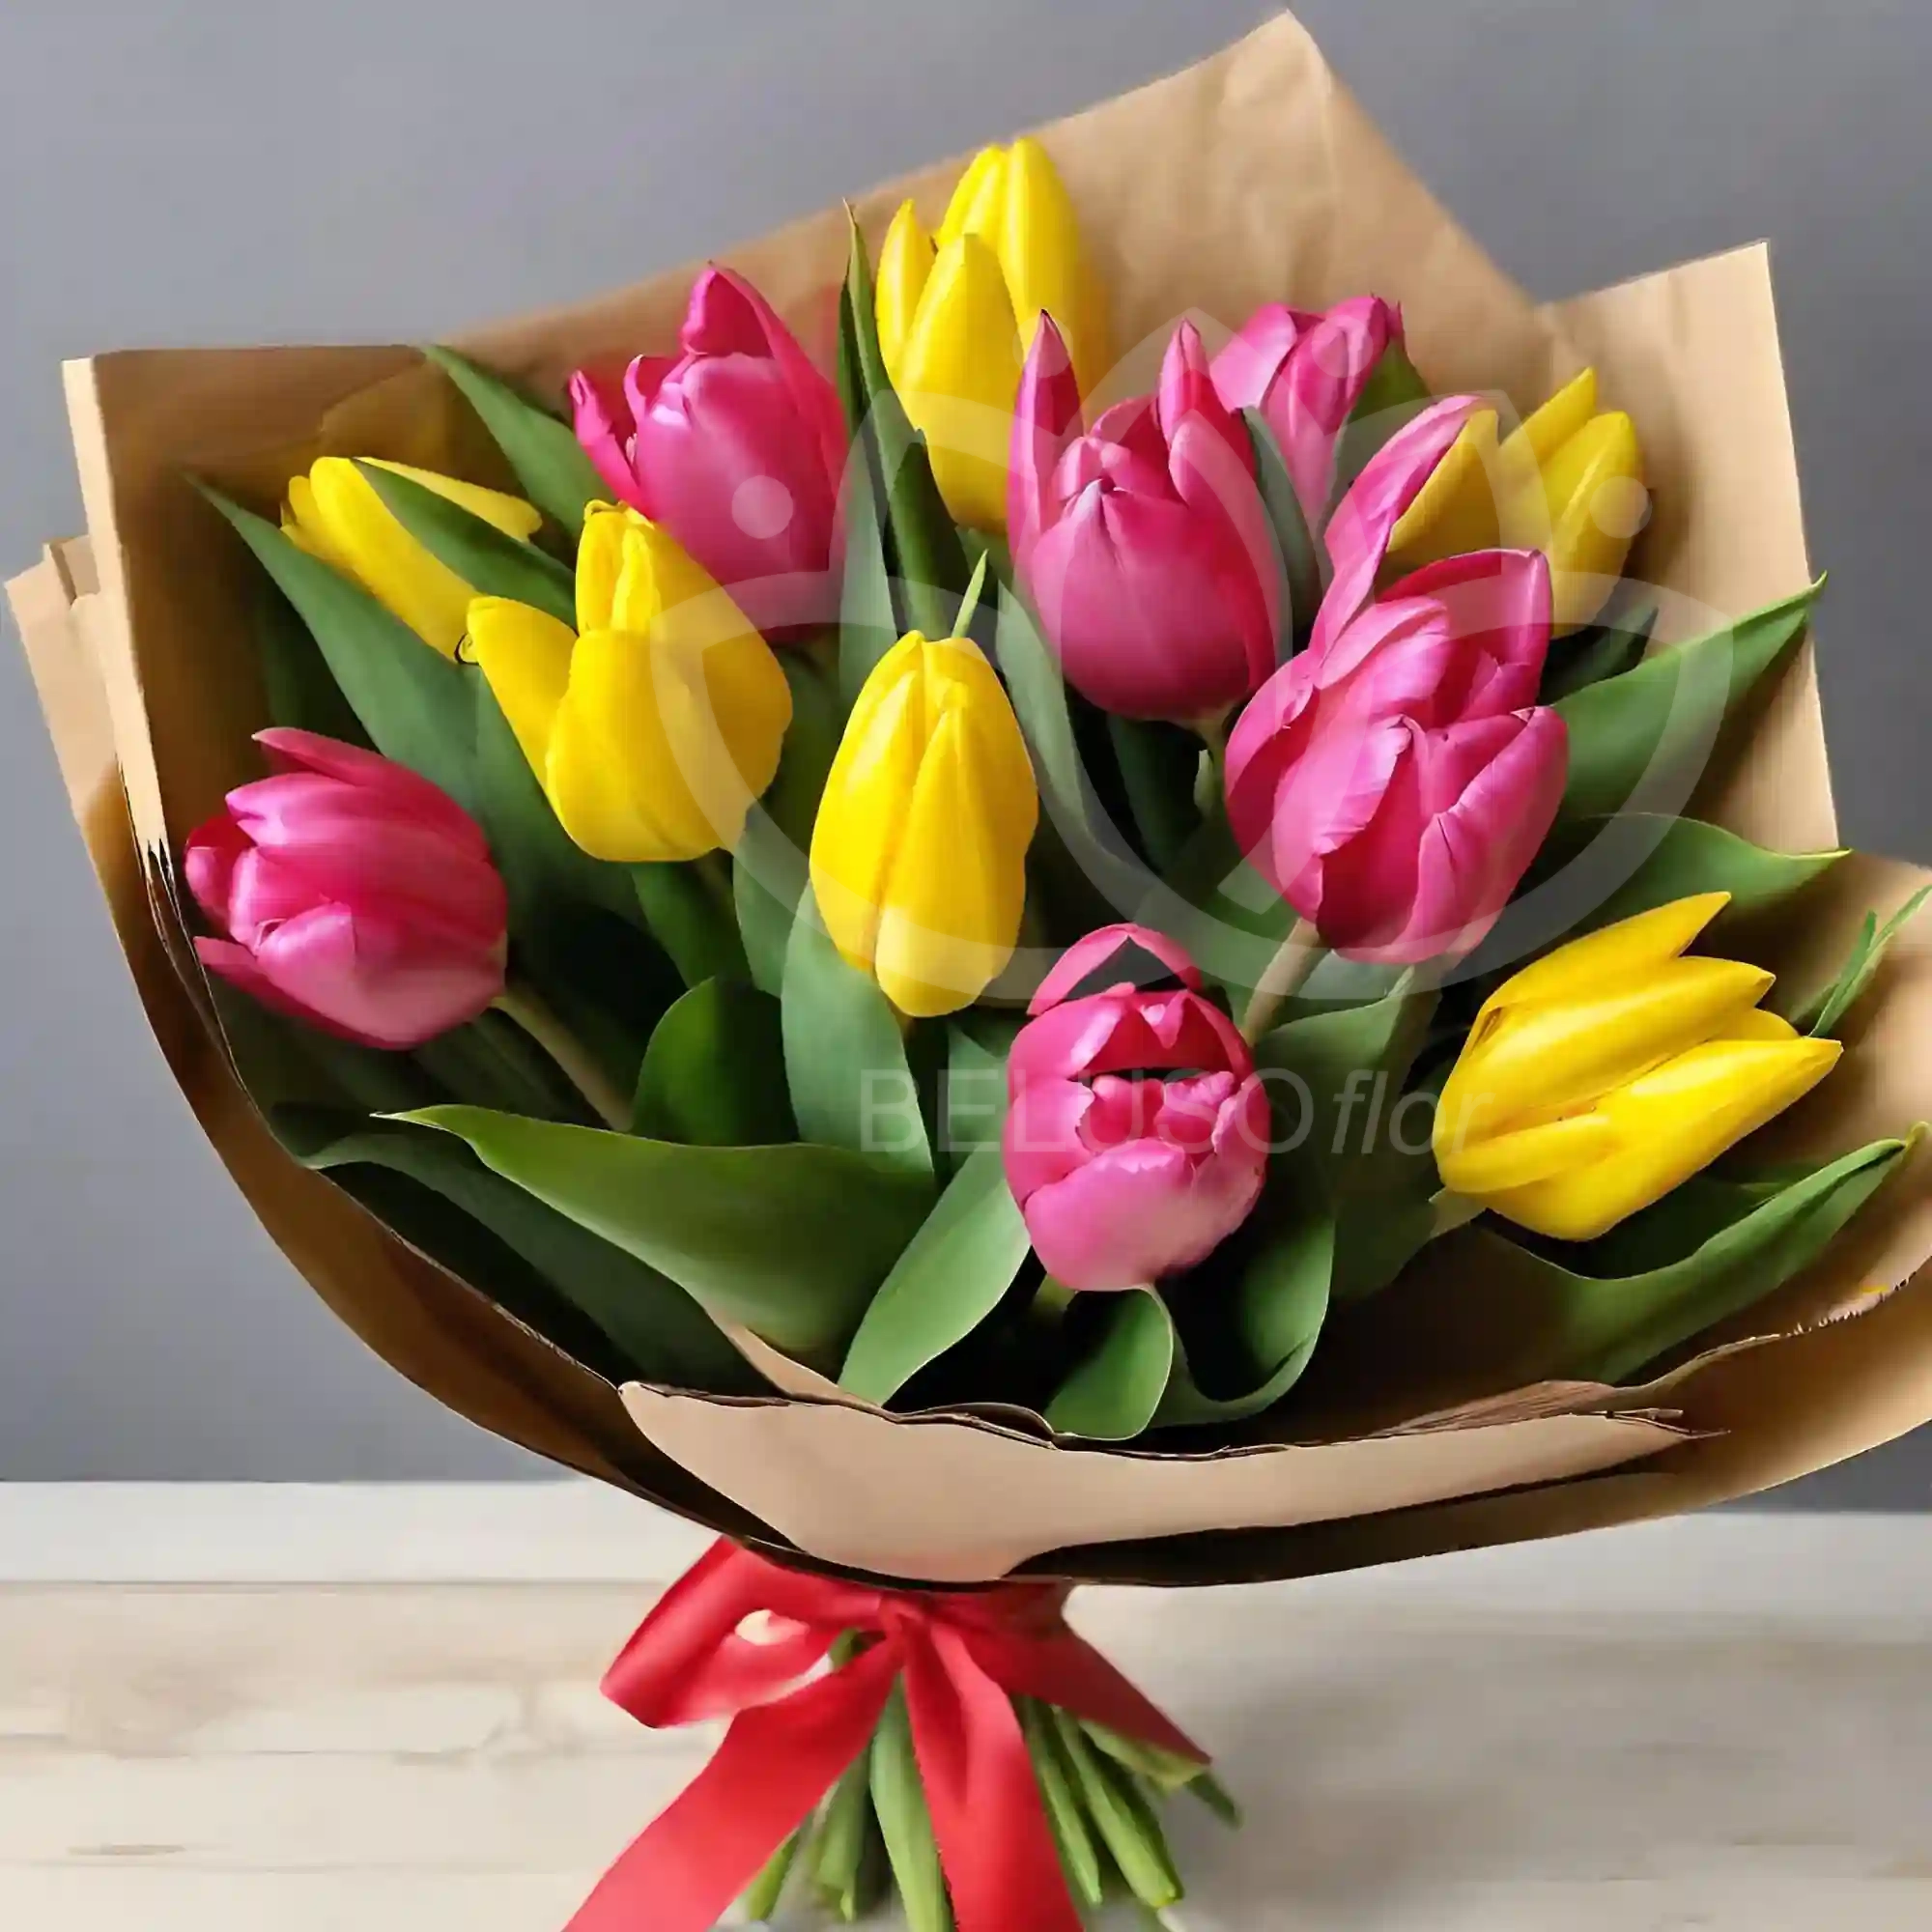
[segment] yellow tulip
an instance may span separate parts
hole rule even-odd
[[[1496,412],[1479,412],[1396,528],[1390,554],[1406,567],[1493,547],[1544,551],[1551,561],[1557,635],[1579,629],[1596,618],[1617,583],[1647,508],[1642,459],[1634,425],[1626,412],[1598,412],[1596,372],[1587,369],[1499,443]]]
[[[954,519],[990,533],[1005,530],[1008,449],[1022,363],[1043,312],[1051,314],[1068,345],[1084,395],[1100,380],[1107,358],[1103,298],[1084,254],[1073,209],[1052,162],[1037,142],[1026,138],[982,150],[961,178],[936,238],[924,229],[910,200],[899,209],[886,239],[879,263],[876,316],[887,370],[911,420],[926,437],[935,478]]]
[[[568,836],[592,857],[623,863],[688,861],[738,842],[750,805],[773,781],[791,714],[790,687],[771,648],[727,595],[667,531],[632,511],[598,505],[586,514],[576,575],[577,629],[528,606],[498,598],[477,599],[468,608],[470,649]]]
[[[811,882],[826,929],[847,961],[873,977],[898,1010],[916,1017],[943,1015],[971,1004],[1008,964],[1019,935],[1026,887],[1025,856],[1037,823],[1038,798],[1028,751],[1009,698],[995,671],[970,639],[928,639],[913,632],[892,648],[870,673],[851,713],[819,806],[810,849]]]
[[[351,459],[329,456],[289,481],[281,527],[296,544],[352,577],[436,650],[453,659],[462,640],[472,588],[419,543],[390,513],[373,485]],[[541,525],[541,512],[520,498],[414,467],[371,459],[379,466],[439,494],[509,536],[528,540]]]
[[[1442,1094],[1435,1130],[1436,1165],[1445,1188],[1537,1232],[1565,1240],[1590,1240],[1667,1194],[1803,1096],[1829,1072],[1843,1051],[1835,1040],[1800,1037],[1786,1021],[1757,1006],[1775,976],[1749,964],[1683,954],[1728,901],[1729,894],[1689,896],[1565,945],[1512,978],[1485,1003]]]

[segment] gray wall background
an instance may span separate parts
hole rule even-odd
[[[0,556],[10,571],[80,522],[57,384],[61,356],[128,345],[435,336],[485,317],[581,297],[762,229],[911,165],[1096,100],[1213,50],[1271,12],[1264,0],[10,0],[0,14]],[[1537,295],[1558,297],[1766,235],[1774,237],[1815,554],[1834,570],[1821,668],[1843,824],[1852,842],[1932,862],[1932,684],[1919,605],[1932,424],[1922,317],[1932,283],[1932,125],[1924,114],[1932,10],[1906,0],[1305,0],[1300,12],[1370,111],[1503,266]],[[428,1478],[538,1474],[540,1465],[452,1418],[386,1371],[330,1319],[264,1236],[193,1125],[143,1024],[65,807],[23,667],[0,657],[0,1479]],[[1924,1437],[1783,1493],[1786,1500],[1865,1507],[1932,1505],[1932,1440]]]

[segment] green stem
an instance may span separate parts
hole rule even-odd
[[[1049,1275],[1042,1280],[1029,1310],[1030,1319],[1039,1326],[1058,1331],[1076,1299],[1076,1292]]]
[[[507,985],[494,1006],[513,1021],[546,1052],[608,1126],[618,1132],[629,1132],[632,1113],[631,1101],[621,1093],[587,1049],[529,987]]]
[[[1243,1037],[1252,1045],[1272,1028],[1283,1005],[1301,987],[1325,953],[1315,928],[1307,921],[1297,920],[1259,980],[1240,1024]]]
[[[1477,1219],[1486,1209],[1487,1203],[1456,1193],[1445,1187],[1432,1198],[1433,1222],[1431,1239],[1439,1237]]]

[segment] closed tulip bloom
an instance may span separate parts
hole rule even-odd
[[[1278,303],[1262,307],[1213,359],[1212,372],[1216,391],[1229,410],[1254,409],[1262,414],[1281,447],[1307,527],[1318,534],[1327,519],[1339,440],[1389,347],[1403,345],[1401,309],[1376,297],[1347,299],[1325,313],[1299,312]]]
[[[1751,965],[1684,952],[1729,899],[1720,892],[1682,899],[1565,945],[1508,980],[1484,1005],[1442,1094],[1434,1138],[1438,1170],[1445,1186],[1533,1231],[1565,1240],[1591,1240],[1667,1194],[1803,1096],[1830,1071],[1843,1049],[1833,1040],[1800,1037],[1786,1021],[1758,1006],[1774,976]]]
[[[384,505],[375,487],[351,459],[327,456],[289,481],[282,522],[283,532],[303,549],[357,582],[424,640],[446,657],[454,658],[461,642],[473,589],[412,536]],[[540,526],[541,515],[531,504],[511,496],[400,463],[376,464],[438,494],[509,536],[527,540]]]
[[[1218,396],[1198,330],[1183,324],[1167,350],[1157,393],[1109,408],[1086,435],[1078,435],[1079,398],[1064,345],[1050,319],[1039,328],[1023,381],[1013,437],[1009,527],[1015,568],[1067,680],[1099,707],[1122,716],[1189,723],[1217,716],[1254,691],[1274,668],[1279,603],[1276,558],[1246,432]]]
[[[480,1015],[504,990],[507,897],[480,827],[438,786],[374,753],[297,729],[273,729],[259,734],[277,774],[228,794],[226,811],[190,835],[183,859],[187,884],[204,913],[224,936],[194,941],[205,968],[276,1010],[363,1045],[410,1049]]]
[[[1633,419],[1625,412],[1599,412],[1597,372],[1588,368],[1499,443],[1495,412],[1479,412],[1397,528],[1392,549],[1400,560],[1412,565],[1495,545],[1545,551],[1552,566],[1556,632],[1562,636],[1593,621],[1614,590],[1649,507],[1641,451]]]
[[[1082,394],[1095,385],[1107,364],[1103,301],[1083,249],[1073,210],[1052,162],[1037,142],[1024,137],[1008,148],[987,147],[959,181],[937,237],[926,233],[910,200],[898,210],[881,251],[875,312],[888,373],[912,423],[925,433],[936,481],[955,520],[991,533],[1005,529],[1009,429],[1022,362],[1043,314],[1051,315],[1070,346]]]
[[[813,828],[810,864],[812,886],[827,930],[846,961],[873,977],[896,1009],[914,1018],[942,1015],[970,1005],[1006,966],[1017,942],[1026,891],[1025,858],[1037,822],[1037,791],[1028,751],[1004,686],[970,639],[928,639],[913,632],[892,648],[871,671],[853,708],[830,772]]]
[[[833,604],[828,576],[837,567],[838,501],[848,445],[837,391],[755,288],[729,270],[707,268],[694,285],[676,356],[639,356],[618,385],[580,370],[570,382],[577,435],[616,497],[669,531],[765,633],[790,633],[825,619]]]
[[[1243,1223],[1259,1199],[1265,1174],[1270,1129],[1267,1094],[1244,1041],[1228,1016],[1201,993],[1202,976],[1184,952],[1160,935],[1125,924],[1092,934],[1072,948],[1037,994],[1009,1058],[1009,1104],[1002,1141],[1006,1173],[1047,1273],[1072,1290],[1112,1291],[1151,1284],[1197,1265]]]
[[[734,602],[664,528],[626,509],[592,506],[580,544],[576,581],[577,629],[530,607],[501,599],[477,599],[469,612],[472,652],[567,835],[591,857],[623,863],[684,861],[737,844],[750,805],[772,783],[791,714],[790,688],[774,653]]]
[[[1368,597],[1383,534],[1460,420],[1439,405],[1371,463],[1338,512],[1329,537],[1338,571],[1309,647],[1275,673],[1241,715],[1229,738],[1225,783],[1229,820],[1243,853],[1331,948],[1350,957],[1406,963],[1471,950],[1491,929],[1552,824],[1567,776],[1567,735],[1561,717],[1535,702],[1549,637],[1548,565],[1539,554],[1492,552],[1453,558],[1410,575],[1378,597]]]

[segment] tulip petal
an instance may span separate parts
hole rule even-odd
[[[1634,422],[1620,412],[1597,417],[1553,456],[1539,479],[1524,496],[1549,524],[1547,540],[1555,570],[1555,622],[1561,635],[1593,621],[1616,587],[1648,507],[1640,451]],[[1505,508],[1505,527],[1510,526],[1514,512]]]
[[[252,847],[245,833],[225,812],[196,828],[186,840],[183,855],[183,868],[189,890],[205,916],[224,933],[230,931],[228,910],[236,866]]]
[[[1076,215],[1061,178],[1044,149],[1031,136],[1013,142],[1005,170],[995,230],[986,235],[1004,269],[1024,345],[1030,347],[1042,312],[1060,321],[1075,358],[1083,392],[1098,382],[1105,357]]]
[[[1390,587],[1379,604],[1407,599],[1429,600],[1441,607],[1448,631],[1470,647],[1463,655],[1495,670],[1470,691],[1480,703],[1457,702],[1455,715],[1467,717],[1474,708],[1491,717],[1533,706],[1542,677],[1550,634],[1551,587],[1548,560],[1537,551],[1492,551],[1452,557],[1421,568]]]
[[[1086,1164],[1091,1157],[1080,1135],[1080,1126],[1095,1101],[1093,1088],[1075,1080],[1048,1077],[1029,1082],[1012,1096],[1002,1132],[1003,1164],[1010,1189],[1021,1208],[1039,1187],[1061,1180]]]
[[[637,521],[637,512],[595,504],[588,506],[578,543],[575,573],[575,613],[578,633],[613,628],[616,593],[625,563],[627,533]]]
[[[545,773],[555,717],[568,689],[576,634],[561,621],[531,607],[506,599],[485,598],[472,602],[468,619],[470,654],[482,671],[531,769],[541,777]]]
[[[1019,327],[999,261],[986,244],[968,232],[941,247],[904,345],[895,384],[911,422],[925,434],[934,476],[950,509],[957,520],[983,530],[1002,530],[1006,512],[1007,461],[1021,366]]]
[[[1617,1147],[1617,1136],[1607,1117],[1594,1111],[1483,1138],[1480,1112],[1452,1121],[1445,1110],[1438,1110],[1434,1151],[1440,1179],[1446,1188],[1473,1199],[1483,1199],[1568,1173],[1605,1156]]]
[[[998,226],[998,211],[1009,157],[1007,148],[996,144],[983,147],[974,156],[955,185],[935,240],[941,248],[971,232],[989,242]]]
[[[569,380],[568,390],[575,435],[615,498],[645,508],[631,461],[631,443],[636,425],[620,384],[601,380],[586,369],[577,370]]]
[[[881,247],[876,279],[875,314],[881,349],[889,376],[897,385],[904,354],[935,260],[935,244],[920,221],[914,203],[908,198],[897,209]]]
[[[518,497],[427,469],[380,458],[369,458],[372,465],[401,476],[440,496],[506,535],[526,542],[535,534],[542,525],[542,514],[535,506]]]
[[[251,847],[237,862],[231,883],[226,928],[232,938],[245,948],[256,948],[270,930],[314,906],[320,896],[333,895],[298,868]]]
[[[893,647],[869,674],[855,703],[832,764],[812,832],[810,864],[813,891],[827,930],[846,961],[863,971],[871,971],[889,870],[900,832],[901,806],[916,786],[925,740],[923,638],[913,632]]]
[[[254,959],[265,980],[290,1002],[350,1037],[397,1051],[416,1046],[478,1016],[503,992],[502,950],[481,949],[461,935],[440,936],[425,924],[327,904],[283,923],[257,948]]]
[[[247,948],[230,941],[197,936],[193,943],[202,967],[273,1012],[358,1044],[378,1047],[385,1043],[352,1031],[319,1015],[270,981]]]
[[[1455,442],[1398,522],[1389,541],[1389,554],[1411,567],[1463,554],[1492,550],[1503,541],[1500,505],[1512,496],[1514,483],[1522,480],[1514,466],[1505,469],[1496,410],[1484,408],[1471,415]]]
[[[327,553],[344,561],[355,578],[397,617],[444,657],[454,657],[462,636],[471,588],[405,529],[382,501],[371,482],[349,458],[323,458],[313,466],[308,478],[317,526],[326,533]]]
[[[1526,472],[1548,464],[1566,444],[1582,432],[1596,414],[1598,404],[1598,380],[1595,368],[1589,366],[1553,395],[1519,426],[1509,439],[1515,467]]]
[[[255,742],[267,751],[271,767],[278,771],[302,771],[332,779],[385,800],[394,810],[435,827],[459,847],[480,857],[488,856],[488,843],[478,823],[439,786],[412,770],[371,750],[294,727],[270,727],[255,733]]]
[[[1182,946],[1162,932],[1133,923],[1117,923],[1087,934],[1066,949],[1037,989],[1027,1011],[1035,1017],[1072,996],[1076,988],[1099,978],[1110,961],[1136,952],[1153,958],[1189,988],[1199,989],[1203,983],[1202,973]],[[1120,984],[1133,983],[1123,978]]]
[[[1080,391],[1064,338],[1050,315],[1037,333],[1024,365],[1017,396],[1009,456],[1007,513],[1009,549],[1021,572],[1047,516],[1052,482],[1068,440],[1078,432],[1081,412]]]
[[[1333,485],[1337,442],[1391,343],[1401,339],[1400,311],[1378,298],[1363,297],[1341,302],[1322,316],[1312,318],[1264,406],[1264,412],[1278,439],[1308,525],[1318,530],[1326,520]]]
[[[1248,673],[1242,697],[1265,680],[1274,668],[1279,626],[1280,584],[1273,535],[1255,477],[1251,448],[1236,425],[1237,445],[1219,433],[1210,420],[1192,413],[1180,422],[1170,442],[1170,471],[1179,498],[1207,522],[1220,524],[1229,556],[1223,575],[1229,616],[1245,642]]]
[[[1576,1003],[1656,978],[1658,970],[1681,955],[1730,902],[1730,893],[1719,892],[1686,896],[1569,942],[1508,979],[1485,1003],[1478,1020],[1520,1007],[1534,1004]]]
[[[1493,1197],[1494,1208],[1524,1226],[1564,1240],[1591,1240],[1668,1193],[1807,1094],[1835,1065],[1843,1050],[1836,1040],[1795,1039],[1787,1042],[1721,1040],[1691,1049],[1601,1103],[1617,1136],[1617,1151],[1587,1166]]]
[[[1215,355],[1211,374],[1217,393],[1228,410],[1263,409],[1273,384],[1303,333],[1317,324],[1321,318],[1275,302],[1257,309],[1238,332]]]
[[[1455,442],[1480,403],[1472,396],[1453,396],[1435,403],[1390,440],[1365,467],[1329,520],[1325,540],[1334,577],[1317,618],[1310,648],[1322,650],[1356,616],[1373,590],[1398,524]]]
[[[1037,802],[1029,766],[1023,792],[1013,786],[1011,763],[996,724],[990,731],[979,714],[962,702],[947,707],[930,735],[890,869],[876,942],[875,970],[879,984],[899,1010],[915,1017],[935,1017],[968,1005],[1004,970],[1017,942],[1026,891],[1025,857],[1037,818]]]

